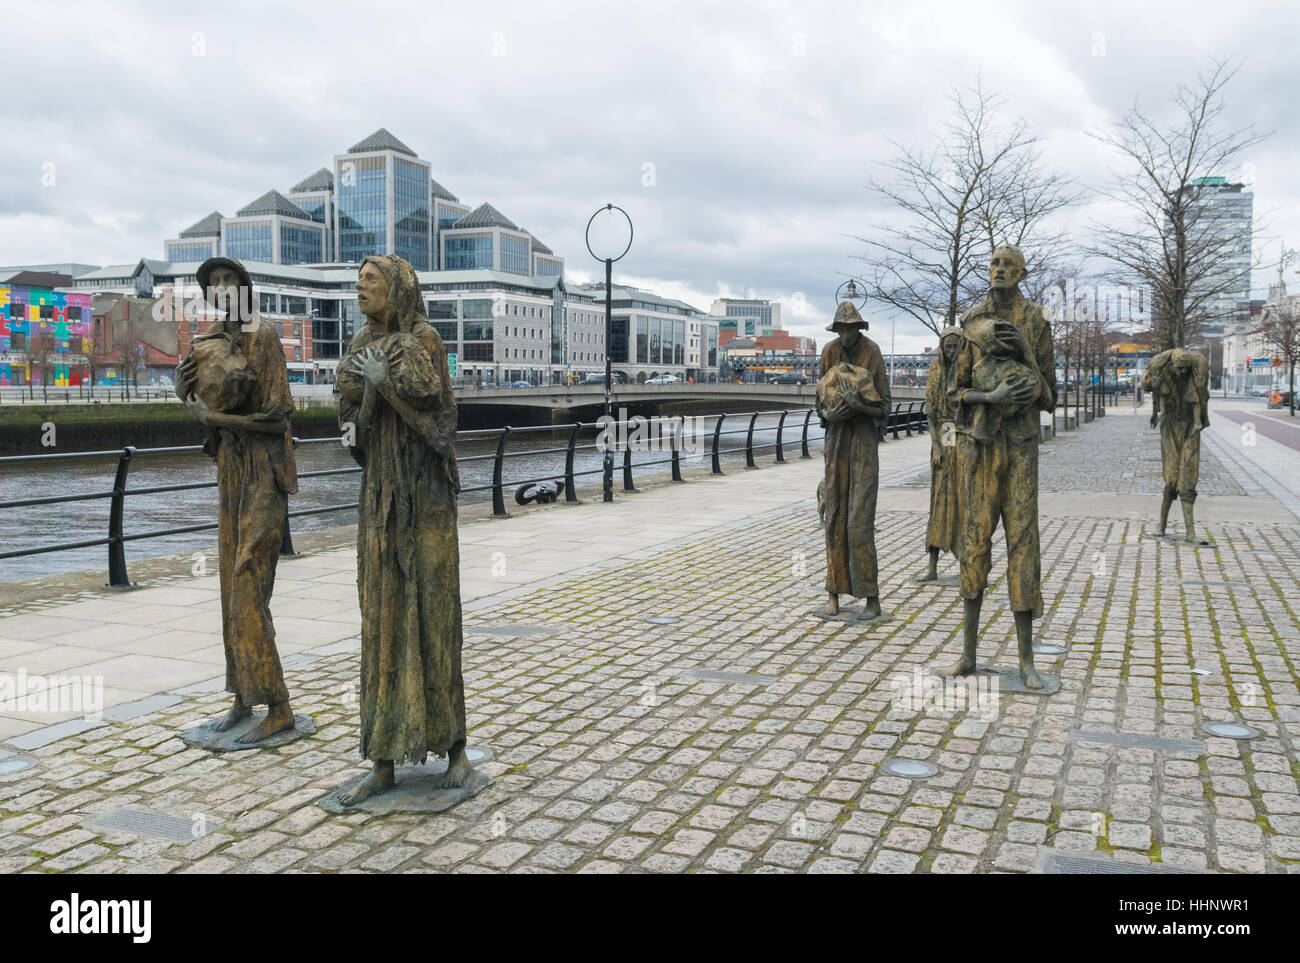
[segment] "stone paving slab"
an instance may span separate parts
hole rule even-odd
[[[1036,637],[1067,649],[1039,661],[1064,687],[1052,697],[916,685],[931,667],[957,658],[962,613],[957,591],[911,583],[923,559],[924,512],[897,506],[882,490],[877,536],[888,622],[865,626],[817,620],[808,613],[823,600],[824,547],[810,492],[819,466],[805,461],[740,480],[779,479],[786,510],[732,500],[733,525],[657,540],[645,521],[636,559],[612,554],[576,575],[484,596],[466,614],[465,679],[471,741],[496,753],[482,768],[496,784],[444,814],[331,815],[316,803],[365,769],[356,753],[358,654],[352,639],[326,642],[285,668],[296,711],[316,718],[316,734],[276,749],[217,756],[184,747],[177,734],[225,708],[223,692],[195,690],[173,705],[20,752],[37,766],[0,777],[0,872],[1041,872],[1052,853],[1159,871],[1300,872],[1300,628],[1293,607],[1300,571],[1277,560],[1293,556],[1300,523],[1207,522],[1208,550],[1150,539],[1144,518],[1042,516],[1045,613]],[[995,540],[993,578],[983,616],[982,663],[1014,664],[1014,624],[1003,599],[1004,548]],[[93,826],[94,816],[122,809],[171,816],[197,828],[188,842]],[[1081,730],[1200,742],[1205,751],[1106,744],[1070,737]],[[1246,743],[1208,736],[1199,725],[1212,720],[1247,722],[1262,734]],[[930,779],[900,779],[879,769],[891,757],[932,762],[939,772]],[[683,512],[706,486],[694,485],[664,500],[643,507]],[[1106,418],[1078,432],[1102,432],[1119,419]]]

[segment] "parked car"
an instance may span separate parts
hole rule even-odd
[[[788,385],[793,384],[802,385],[806,385],[810,382],[807,376],[796,372],[786,372],[773,377],[769,380],[769,384],[778,385]]]
[[[514,388],[529,388],[534,386],[529,381],[523,380],[518,380],[510,384],[510,387]]]
[[[678,383],[680,379],[674,375],[668,374],[663,374],[648,379],[645,383],[650,384],[661,385]]]

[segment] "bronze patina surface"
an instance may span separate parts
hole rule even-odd
[[[218,469],[218,555],[227,691],[235,694],[234,706],[214,727],[224,732],[249,715],[254,705],[267,704],[268,714],[237,739],[242,744],[256,743],[295,726],[277,648],[270,606],[287,507],[287,495],[298,490],[289,416],[293,409],[283,348],[272,326],[241,307],[251,303],[252,281],[240,262],[215,257],[202,264],[197,273],[207,300],[223,314],[195,343],[176,371],[176,394],[209,430],[204,450],[216,458]]]
[[[359,303],[369,322],[354,338],[339,368],[340,422],[354,456],[363,468],[358,515],[358,588],[362,618],[360,702],[362,756],[375,762],[372,774],[340,796],[342,805],[354,805],[372,794],[392,788],[396,763],[423,763],[429,754],[448,755],[447,770],[435,780],[441,789],[464,785],[472,770],[465,754],[466,722],[461,664],[462,634],[456,499],[460,488],[454,450],[457,413],[443,340],[428,322],[414,269],[396,256],[372,256],[363,261],[357,283]]]
[[[1153,409],[1151,427],[1159,425],[1161,432],[1162,473],[1164,486],[1158,534],[1165,535],[1170,508],[1175,497],[1181,502],[1184,519],[1184,541],[1195,544],[1194,504],[1199,473],[1201,431],[1208,426],[1208,363],[1204,356],[1183,348],[1175,348],[1163,352],[1152,358],[1143,377],[1142,386],[1151,396]]]
[[[1042,614],[1041,565],[1037,509],[1038,489],[1039,412],[1055,410],[1055,362],[1050,327],[1041,307],[1026,300],[1019,289],[1026,262],[1016,246],[1001,246],[993,252],[990,267],[990,292],[987,298],[961,318],[965,340],[947,396],[953,405],[958,437],[957,468],[959,483],[961,593],[964,599],[963,654],[949,675],[975,673],[980,610],[991,567],[992,538],[1000,521],[1006,533],[1009,596],[1016,626],[1020,674],[1027,689],[1044,691],[1044,682],[1033,665],[1033,619]]]
[[[957,438],[954,407],[948,394],[956,374],[956,364],[963,342],[962,330],[954,327],[943,330],[940,339],[940,349],[930,366],[927,377],[925,405],[931,443],[931,478],[929,515],[926,534],[928,565],[926,572],[917,578],[916,582],[932,582],[937,580],[937,564],[941,552],[946,551],[956,556],[960,530],[960,517],[957,469]]]
[[[824,493],[826,533],[828,607],[815,614],[833,618],[839,614],[838,595],[845,594],[865,599],[862,617],[867,620],[881,616],[875,541],[875,516],[879,473],[878,448],[890,402],[888,377],[879,348],[861,332],[867,325],[851,303],[840,304],[831,327],[839,336],[822,350],[820,370],[827,373],[818,384],[817,412],[826,430]]]

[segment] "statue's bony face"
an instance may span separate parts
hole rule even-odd
[[[237,272],[228,267],[220,266],[212,271],[208,278],[209,299],[218,310],[229,313],[232,306],[238,303],[239,291],[241,280]]]
[[[1000,248],[993,253],[990,265],[990,285],[995,289],[1005,290],[1017,287],[1024,274],[1024,266],[1016,256],[1009,250]]]
[[[846,324],[838,326],[837,335],[841,343],[846,347],[851,347],[856,344],[861,335],[861,328],[855,325],[849,325]]]
[[[356,284],[359,305],[363,313],[368,317],[381,317],[385,315],[389,302],[389,291],[388,284],[381,271],[372,262],[367,262],[361,267]]]
[[[949,364],[955,363],[960,349],[961,339],[955,336],[948,336],[942,339],[941,346],[941,351],[945,361]]]

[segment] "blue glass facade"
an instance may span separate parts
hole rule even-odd
[[[429,173],[427,168],[394,157],[394,239],[395,253],[409,261],[416,270],[428,270],[430,266],[431,217],[429,207]]]
[[[280,231],[280,262],[285,264],[318,263],[324,260],[324,242],[323,231],[310,228],[296,227],[282,224]]]
[[[181,262],[196,261],[203,261],[214,255],[214,249],[215,245],[213,241],[196,241],[194,242],[184,242],[168,243],[166,247],[166,256],[169,261]]]
[[[536,276],[559,276],[562,272],[561,264],[557,261],[541,258],[536,261]]]
[[[267,262],[271,262],[273,257],[273,230],[271,220],[254,222],[229,224],[226,229],[226,255],[234,259]]]
[[[512,273],[528,275],[530,271],[531,246],[529,240],[512,237],[504,234],[501,237],[501,270]]]
[[[339,226],[338,241],[340,262],[357,263],[372,254],[387,254],[386,239],[386,162],[383,156],[370,157],[350,157],[341,161],[336,176]]]
[[[333,260],[333,214],[329,201],[330,195],[324,191],[318,194],[302,195],[296,195],[291,198],[313,221],[322,224],[325,228],[322,260]]]
[[[444,270],[492,269],[494,265],[492,235],[465,236],[446,238],[445,245]]]

